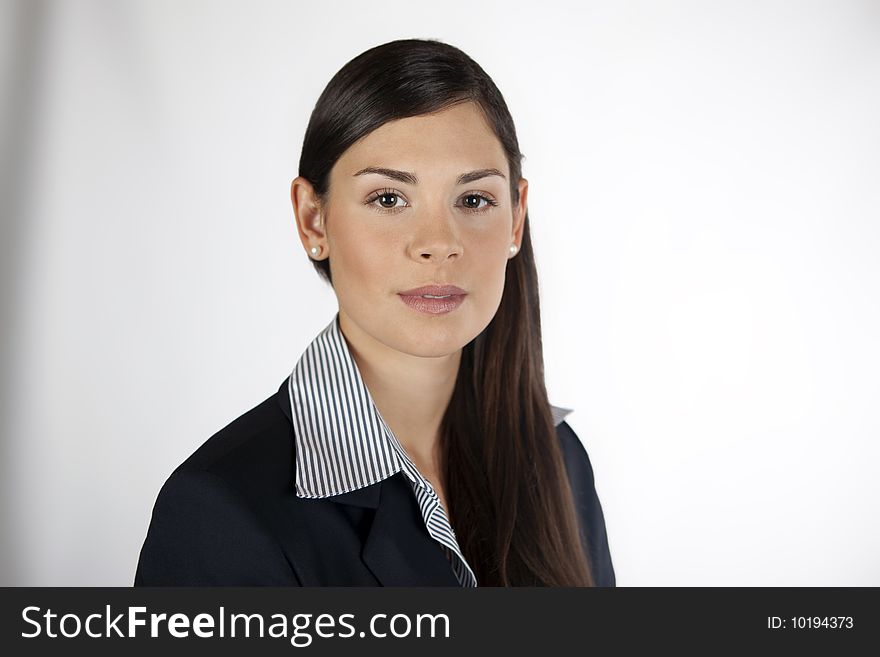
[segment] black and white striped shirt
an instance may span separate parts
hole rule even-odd
[[[383,419],[366,386],[340,329],[337,312],[330,324],[312,341],[301,356],[289,378],[289,390],[296,444],[296,495],[301,498],[322,498],[345,493],[374,484],[402,471],[410,482],[429,535],[438,542],[450,561],[454,572],[463,587],[477,587],[475,575],[462,554],[445,510],[431,484],[422,476]],[[556,425],[572,410],[551,406]]]

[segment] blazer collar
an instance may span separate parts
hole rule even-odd
[[[376,483],[325,498],[330,502],[375,510],[365,539],[361,556],[365,564],[383,586],[440,586],[457,587],[461,586],[439,544],[430,537],[425,528],[416,506],[409,482],[400,471]],[[288,377],[279,386],[276,398],[286,418],[295,426],[291,410]],[[400,520],[410,518],[405,523]]]

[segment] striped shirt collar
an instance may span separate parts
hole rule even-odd
[[[296,450],[296,495],[302,498],[320,498],[347,493],[379,482],[402,470],[421,487],[431,489],[430,485],[419,473],[382,417],[365,384],[339,326],[339,312],[309,345],[301,356],[288,380],[288,387],[295,430]],[[573,409],[551,406],[554,424],[558,426]]]

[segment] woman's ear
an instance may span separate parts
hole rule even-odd
[[[517,245],[517,252],[521,249],[522,237],[527,209],[528,182],[525,178],[521,178],[518,184],[519,192],[519,200],[513,209],[513,231],[511,237],[511,243]]]
[[[311,258],[319,260],[329,256],[329,247],[325,228],[324,213],[317,195],[311,183],[305,178],[298,176],[291,182],[291,199],[299,236],[304,247]]]

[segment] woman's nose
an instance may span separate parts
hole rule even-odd
[[[421,261],[436,262],[442,262],[459,257],[464,250],[457,232],[451,212],[433,211],[420,222],[412,243],[412,251]]]

